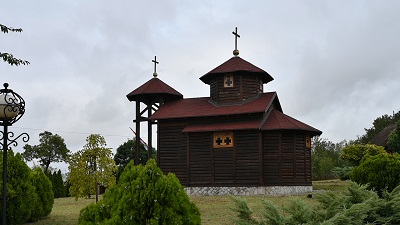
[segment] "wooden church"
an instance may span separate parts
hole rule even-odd
[[[273,80],[272,76],[262,69],[241,58],[237,49],[237,30],[233,33],[235,37],[235,45],[234,56],[204,75],[200,77],[201,81],[210,87],[210,97],[183,98],[183,95],[159,79],[155,70],[153,78],[126,96],[131,101],[136,101],[136,131],[138,141],[140,134],[140,122],[148,122],[149,145],[151,146],[152,124],[156,124],[158,132],[157,143],[157,161],[160,168],[166,173],[171,172],[175,174],[186,188],[188,194],[197,195],[210,195],[233,194],[242,195],[265,194],[276,195],[285,194],[304,193],[312,190],[311,161],[311,138],[322,133],[318,130],[283,113],[278,97],[276,92],[263,92],[263,86]],[[140,103],[146,105],[145,109],[140,109]],[[155,58],[154,65],[158,63]]]

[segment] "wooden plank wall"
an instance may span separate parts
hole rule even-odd
[[[287,185],[291,186],[296,185],[311,185],[311,165],[310,150],[305,148],[305,132],[295,131],[269,131],[263,133],[264,167],[264,181],[265,185]]]
[[[236,152],[235,157],[236,163],[236,178],[235,183],[246,186],[248,185],[255,186],[259,185],[259,138],[257,129],[250,131],[239,131],[235,132],[235,146]]]
[[[281,164],[280,161],[280,131],[268,131],[263,133],[263,163],[264,161],[263,170],[264,175],[263,181],[266,186],[270,186],[279,185],[280,175],[281,170],[279,169]]]
[[[213,101],[220,103],[229,103],[240,102],[247,99],[255,96],[262,91],[259,88],[260,82],[258,76],[246,74],[244,75],[241,73],[236,73],[232,74],[233,79],[233,87],[224,87],[224,75],[222,74],[218,76],[210,82],[210,96]]]
[[[159,150],[157,154],[159,154],[158,157],[159,161],[158,162],[159,167],[166,173],[171,172],[175,174],[180,179],[181,184],[185,185],[188,181],[187,176],[187,138],[186,134],[182,134],[182,130],[187,124],[174,124],[164,123],[161,121],[159,121],[159,127],[158,131],[159,137],[158,144]]]
[[[259,93],[261,92],[259,87],[260,83],[258,77],[259,76],[251,75],[246,75],[241,77],[242,81],[241,85],[242,93],[242,100],[244,100],[255,96]]]
[[[212,150],[212,132],[206,132],[204,133],[193,133],[189,134],[190,146],[189,166],[190,182],[190,186],[203,186],[211,184],[213,181],[214,173],[213,173]]]

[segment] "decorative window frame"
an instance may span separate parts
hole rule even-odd
[[[224,77],[224,88],[230,88],[234,87],[234,78],[233,74],[225,74]]]
[[[230,148],[234,147],[234,132],[232,131],[218,131],[213,133],[213,147],[216,148]]]

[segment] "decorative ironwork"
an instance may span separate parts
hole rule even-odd
[[[8,89],[8,83],[4,83],[4,89],[0,89],[0,126],[11,125],[13,124],[21,118],[25,112],[25,102],[23,98],[18,94],[14,92],[10,89]]]
[[[30,136],[26,133],[23,133],[17,136],[16,138],[12,139],[15,135],[13,132],[7,132],[7,133],[5,136],[3,131],[0,131],[0,141],[3,140],[5,139],[3,138],[7,138],[7,144],[8,146],[3,146],[3,143],[0,143],[1,149],[5,149],[9,150],[9,146],[11,145],[12,145],[15,147],[19,146],[18,145],[17,140],[22,137],[22,141],[26,143],[30,140]]]

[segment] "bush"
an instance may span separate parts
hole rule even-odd
[[[22,156],[18,152],[15,156],[11,150],[8,151],[7,170],[8,177],[7,182],[7,198],[6,202],[7,206],[7,224],[22,224],[29,220],[31,216],[31,213],[34,208],[33,202],[37,200],[37,196],[35,194],[35,189],[30,180],[30,169],[23,160]],[[2,171],[3,163],[3,151],[0,151],[0,174],[3,174],[3,169]],[[1,180],[1,185],[0,194],[2,195],[3,188],[2,178]],[[2,212],[0,212],[0,217],[2,217]]]
[[[336,167],[332,170],[333,174],[334,174],[340,178],[340,180],[348,180],[350,179],[350,175],[352,171],[355,168],[351,166],[346,166],[344,167]]]
[[[316,195],[319,205],[307,204],[301,200],[292,201],[289,205],[280,209],[268,201],[263,201],[263,210],[262,217],[257,219],[252,216],[251,210],[247,205],[246,201],[235,197],[236,209],[233,210],[238,212],[237,218],[234,224],[243,225],[296,225],[300,224],[317,225],[339,225],[380,224],[393,225],[400,224],[400,186],[396,187],[392,192],[383,192],[383,198],[379,198],[376,192],[367,190],[365,186],[360,186],[355,183],[350,183],[347,193],[336,193],[331,191],[327,191]]]
[[[349,145],[343,148],[342,150],[342,154],[340,155],[340,159],[349,161],[350,162],[355,166],[359,165],[363,157],[367,155],[372,156],[377,155],[382,153],[386,153],[384,147],[375,145],[373,144],[364,144],[366,145],[361,144],[357,144],[355,145]]]
[[[40,168],[37,168],[31,172],[31,181],[33,185],[35,188],[36,201],[32,202],[34,203],[34,209],[32,212],[30,220],[32,222],[34,222],[42,218],[47,216],[51,213],[54,201],[54,195],[52,189],[52,185],[50,180],[44,173]]]
[[[109,189],[104,195],[102,200],[96,204],[92,204],[82,209],[80,213],[79,224],[144,224],[148,225],[155,224],[183,224],[187,225],[194,224],[201,224],[200,215],[198,208],[189,199],[177,177],[173,174],[164,175],[162,171],[156,166],[155,160],[151,159],[145,166],[141,165],[135,167],[132,160],[125,168],[117,184]]]
[[[392,191],[394,188],[400,184],[400,154],[395,154],[391,155],[387,153],[383,153],[378,155],[366,157],[362,160],[359,166],[355,167],[351,175],[351,180],[361,184],[368,184],[369,189],[376,190],[381,197],[384,190]]]

